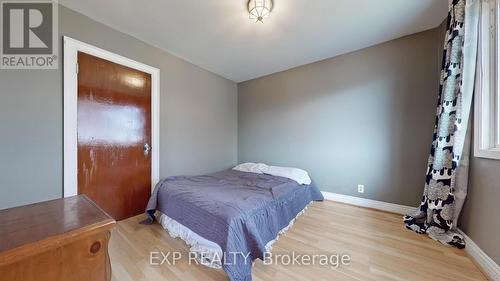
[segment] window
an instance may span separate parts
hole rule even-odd
[[[474,154],[476,157],[500,159],[500,55],[500,29],[498,28],[500,17],[500,0],[491,0],[482,2],[482,14],[480,20],[480,40],[478,54],[478,59],[477,84],[475,94],[475,137]]]

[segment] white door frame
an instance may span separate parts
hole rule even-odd
[[[70,197],[78,194],[78,179],[77,138],[77,101],[78,94],[77,55],[79,51],[128,67],[150,74],[152,82],[151,111],[151,116],[152,120],[151,125],[152,146],[151,157],[151,187],[153,190],[159,179],[159,102],[160,80],[160,70],[150,66],[127,58],[65,36],[64,39],[64,147],[64,187],[63,197]]]

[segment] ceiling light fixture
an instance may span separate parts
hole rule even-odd
[[[259,22],[259,21],[263,23],[263,19],[269,17],[270,14],[273,8],[273,0],[249,0],[247,5],[248,11],[250,14],[250,19],[255,20],[255,22]]]

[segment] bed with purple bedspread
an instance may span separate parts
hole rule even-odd
[[[199,176],[177,176],[169,177],[160,181],[155,188],[146,209],[151,223],[154,219],[155,210],[162,212],[204,238],[214,242],[220,246],[223,252],[223,268],[232,281],[251,281],[252,261],[258,258],[263,259],[267,243],[277,238],[279,232],[289,224],[311,201],[323,201],[323,196],[313,182],[309,185],[300,185],[291,179],[263,174],[243,172],[232,170],[226,170],[221,172]]]

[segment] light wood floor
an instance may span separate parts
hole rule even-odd
[[[259,260],[253,268],[253,280],[259,281],[302,280],[381,280],[385,281],[396,280],[487,280],[470,258],[464,251],[444,246],[426,237],[407,230],[402,226],[402,216],[327,201],[315,203],[297,220],[295,224],[273,247],[273,253],[292,251],[299,253],[326,253],[349,254],[352,260],[351,265],[335,269],[321,265],[305,266],[263,265]],[[139,216],[118,223],[112,234],[110,250],[114,281],[166,280],[173,281],[183,281],[200,280],[207,281],[228,280],[224,272],[220,270],[209,269],[201,265],[189,265],[187,256],[175,265],[150,266],[149,261],[150,251],[175,251],[188,252],[190,248],[181,240],[172,238],[156,223],[151,226],[137,224],[145,217]]]

